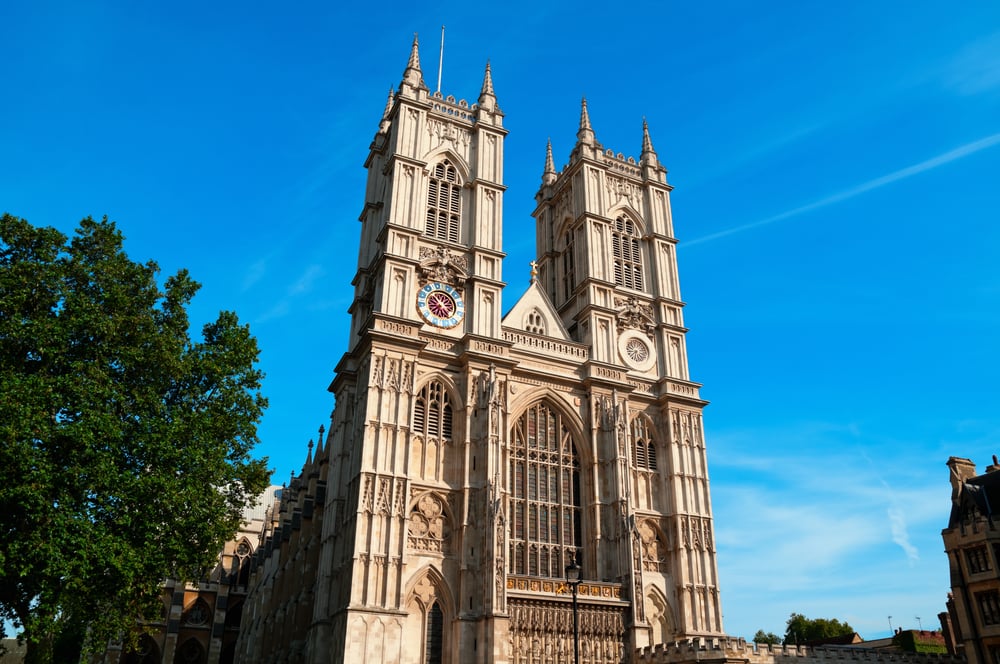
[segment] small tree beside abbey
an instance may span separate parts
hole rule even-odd
[[[837,619],[831,619],[823,618],[811,619],[801,614],[792,613],[786,623],[786,631],[784,637],[784,644],[789,645],[799,644],[853,634],[855,630],[846,622],[842,622]]]
[[[71,240],[53,228],[37,228],[11,215],[0,217],[0,617],[11,621],[28,642],[28,662],[51,661],[54,646],[71,635],[89,633],[89,644],[99,649],[110,638],[132,633],[140,617],[161,619],[159,587],[164,578],[198,579],[215,563],[217,553],[238,527],[243,508],[267,485],[266,461],[250,457],[266,400],[261,396],[257,341],[230,311],[203,327],[202,340],[191,340],[186,309],[199,287],[183,269],[158,286],[156,263],[133,263],[123,251],[123,237],[113,222],[84,219]]]

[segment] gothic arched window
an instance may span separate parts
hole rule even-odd
[[[562,257],[563,267],[563,276],[564,298],[568,300],[572,294],[574,288],[576,284],[575,273],[575,259],[574,254],[573,231],[571,230],[566,233],[565,246]]]
[[[562,416],[542,402],[529,408],[515,423],[511,433],[508,484],[511,501],[509,572],[513,574],[560,578],[564,576],[566,566],[573,562],[582,543],[581,529],[580,464],[570,432],[562,420]]]
[[[432,605],[427,615],[426,636],[426,656],[424,660],[427,664],[441,664],[443,659],[443,632],[444,625],[443,612],[438,602],[436,600]]]
[[[532,309],[525,317],[524,325],[527,332],[535,334],[546,334],[545,322],[543,316],[537,309]]]
[[[440,240],[458,242],[461,213],[461,186],[456,168],[449,160],[445,159],[434,166],[429,179],[425,232],[427,236]]]
[[[452,436],[452,428],[453,416],[448,393],[439,381],[431,381],[422,388],[415,401],[413,428],[414,433],[427,438],[443,439],[450,440]]]
[[[633,444],[633,461],[636,469],[653,471],[657,470],[657,456],[655,443],[652,439],[650,423],[646,417],[636,415],[631,424],[631,429]]]
[[[623,216],[619,216],[615,221],[612,237],[612,242],[614,266],[614,278],[616,285],[637,290],[643,290],[642,262],[638,229],[633,221]]]

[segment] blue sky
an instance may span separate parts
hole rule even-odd
[[[279,483],[302,464],[309,440],[333,407],[326,390],[345,345],[367,152],[389,89],[399,84],[413,32],[421,34],[424,77],[435,88],[440,25],[447,25],[442,92],[475,101],[488,58],[507,125],[505,307],[511,306],[527,285],[534,235],[531,214],[549,136],[559,166],[574,144],[581,96],[586,95],[596,136],[605,146],[638,157],[644,116],[661,161],[669,168],[692,373],[711,403],[705,414],[726,631],[749,638],[758,628],[781,633],[789,613],[846,619],[869,640],[898,627],[935,627],[949,587],[940,534],[949,510],[948,455],[966,456],[983,467],[1000,447],[997,374],[1000,310],[1000,3],[972,0],[946,10],[940,2],[502,3],[378,3],[378,13],[303,0],[297,3],[3,3],[0,7],[0,210],[70,231],[81,217],[107,215],[121,224],[133,259],[157,259],[166,274],[186,266],[204,286],[191,311],[199,325],[223,308],[235,310],[259,338],[270,408],[261,427],[260,453],[270,456]]]

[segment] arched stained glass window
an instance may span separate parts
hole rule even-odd
[[[426,636],[426,656],[424,660],[427,664],[441,664],[443,656],[443,633],[444,627],[443,612],[438,602],[434,601],[427,615]]]
[[[580,464],[571,435],[560,414],[542,402],[531,407],[517,420],[512,429],[509,462],[508,487],[511,498],[511,518],[509,522],[509,573],[554,578],[564,578],[566,566],[573,562],[582,543],[581,523]]]

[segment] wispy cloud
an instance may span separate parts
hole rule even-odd
[[[932,158],[904,168],[802,206],[797,207],[761,220],[727,229],[685,242],[685,247],[704,243],[775,223],[850,199],[865,193],[907,178],[926,172],[989,148],[1000,143],[1000,133],[996,133],[971,142]]]
[[[244,292],[248,290],[261,280],[265,274],[267,269],[267,260],[262,258],[250,265],[244,277],[242,285],[242,291]]]
[[[988,37],[967,46],[958,54],[946,69],[944,74],[946,85],[961,94],[966,95],[978,94],[1000,88],[1000,32],[996,32]]]
[[[289,295],[300,295],[309,292],[317,280],[325,274],[324,270],[320,265],[314,264],[308,267],[294,284],[289,288]]]

